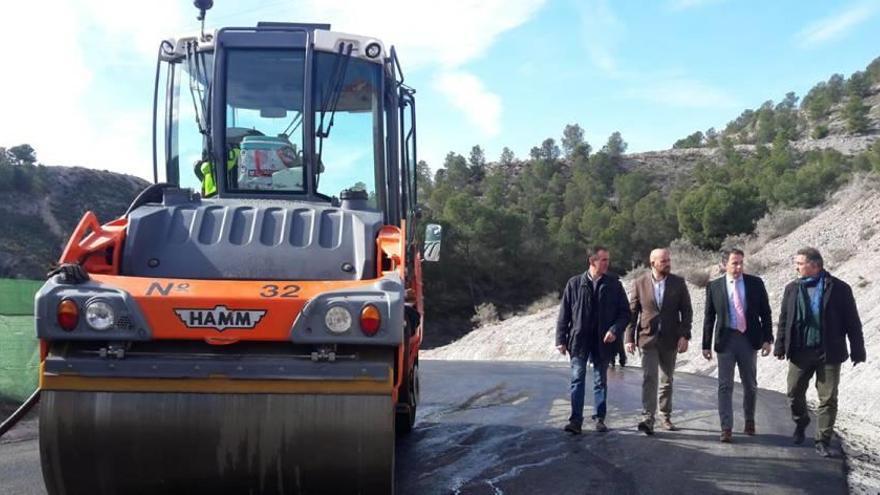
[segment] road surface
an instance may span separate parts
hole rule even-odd
[[[770,494],[807,493],[837,494],[847,492],[844,462],[837,441],[833,444],[838,456],[833,459],[820,458],[811,447],[812,424],[808,430],[805,445],[793,446],[790,439],[793,427],[784,395],[760,389],[756,419],[758,436],[743,436],[741,408],[737,411],[733,444],[719,443],[715,379],[677,373],[674,390],[674,420],[681,430],[673,433],[658,429],[654,437],[647,437],[634,429],[639,419],[641,372],[639,368],[609,369],[609,408],[607,422],[612,431],[602,434],[591,431],[589,420],[582,436],[571,436],[562,431],[569,413],[567,364],[559,363],[423,361],[421,365],[422,402],[415,431],[397,444],[397,494],[585,495],[602,493],[625,494],[750,493]],[[0,443],[0,493],[22,495],[45,494],[39,464],[36,422],[32,417],[15,428]],[[586,417],[590,416],[592,396],[588,389]],[[735,408],[741,404],[741,393],[737,385]]]

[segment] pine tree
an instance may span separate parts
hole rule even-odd
[[[869,126],[868,113],[870,109],[867,105],[865,105],[862,98],[852,94],[844,110],[844,115],[846,119],[849,132],[860,134],[866,132]]]

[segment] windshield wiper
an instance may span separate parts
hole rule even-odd
[[[289,138],[291,134],[297,130],[302,123],[302,119],[303,115],[302,112],[297,112],[293,118],[288,126],[279,135],[279,137]]]
[[[185,58],[189,75],[189,83],[197,125],[203,138],[202,161],[208,161],[213,163],[212,155],[211,122],[208,104],[211,92],[211,82],[208,76],[204,54],[199,53],[197,41],[191,41],[186,44],[186,51]],[[201,171],[195,174],[201,179]],[[204,80],[204,89],[200,85]],[[199,166],[197,162],[196,169]]]
[[[328,137],[334,122],[335,113],[340,99],[345,79],[348,63],[351,58],[353,47],[352,43],[345,44],[341,42],[338,52],[339,57],[336,58],[329,82],[330,90],[323,94],[320,111],[318,128],[316,130],[316,135],[318,140],[315,169],[315,189],[317,192],[318,181],[320,173],[322,151],[323,149],[323,140]],[[330,112],[330,116],[325,129],[324,125],[328,107]]]
[[[210,93],[210,86],[204,59],[204,56],[198,52],[198,47],[197,42],[193,41],[186,44],[186,60],[189,77],[189,85],[198,126],[200,133],[208,137],[210,136],[210,114],[208,111],[207,103]],[[204,91],[199,83],[203,80],[205,85]]]

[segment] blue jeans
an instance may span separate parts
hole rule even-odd
[[[582,424],[585,394],[585,380],[586,368],[588,360],[593,362],[593,389],[595,413],[591,419],[605,420],[607,405],[607,371],[608,363],[603,361],[596,351],[592,351],[584,357],[571,356],[571,382],[570,387],[572,411],[569,421]]]

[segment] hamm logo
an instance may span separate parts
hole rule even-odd
[[[185,326],[192,328],[213,328],[221,332],[228,328],[239,329],[253,329],[265,314],[266,310],[238,310],[230,309],[223,305],[219,305],[212,309],[176,309],[175,311]]]

